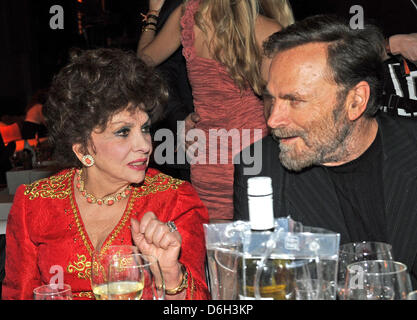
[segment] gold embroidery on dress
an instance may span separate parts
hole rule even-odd
[[[72,273],[76,273],[78,278],[81,279],[87,280],[91,279],[91,261],[87,261],[87,259],[85,255],[81,255],[77,254],[78,261],[70,263],[67,267],[67,272]]]
[[[184,181],[179,179],[174,178],[162,173],[160,173],[152,177],[150,177],[146,176],[144,185],[140,187],[144,192],[141,196],[147,195],[151,193],[153,193],[165,191],[169,189],[174,189],[174,190],[178,189],[178,187],[184,183]]]
[[[191,272],[189,272],[189,276],[191,280],[190,298],[190,300],[193,300],[193,298],[195,287],[194,280],[192,276]]]
[[[29,199],[33,200],[39,197],[43,198],[60,199],[65,199],[71,192],[71,186],[69,178],[72,176],[72,169],[65,174],[60,174],[52,176],[51,177],[38,180],[26,186],[26,191],[25,189],[24,195],[29,195]]]
[[[83,297],[87,298],[94,299],[95,297],[92,291],[83,291],[75,293],[73,295],[74,297],[85,298]]]

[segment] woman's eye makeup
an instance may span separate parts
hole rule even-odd
[[[132,129],[132,127],[130,126],[124,126],[121,128],[116,130],[114,133],[116,136],[127,137],[130,133]],[[141,132],[145,134],[149,134],[151,131],[151,126],[150,122],[147,122],[141,126]]]
[[[124,137],[129,135],[128,134],[130,133],[130,128],[128,127],[124,127],[120,129],[115,132],[115,134],[118,136],[120,136]]]
[[[147,124],[143,125],[141,129],[143,133],[150,133],[151,129],[151,125],[150,124]]]

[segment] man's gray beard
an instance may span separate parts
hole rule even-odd
[[[314,143],[310,146],[314,147],[301,154],[299,158],[291,158],[288,154],[294,149],[279,142],[280,150],[279,159],[283,166],[289,170],[298,172],[313,165],[319,165],[330,162],[337,162],[346,157],[346,142],[352,131],[353,127],[346,119],[340,120],[335,126],[341,126],[340,130],[337,130],[334,138],[326,145],[320,145],[320,143]],[[279,139],[273,135],[275,140],[279,141]],[[307,141],[301,136],[307,146]]]

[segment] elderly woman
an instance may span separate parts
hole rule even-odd
[[[105,253],[111,245],[136,245],[142,253],[154,255],[158,258],[165,282],[167,299],[208,299],[209,295],[204,276],[205,247],[202,224],[208,221],[208,213],[190,184],[173,178],[148,167],[152,149],[150,125],[161,113],[162,104],[166,98],[166,91],[160,78],[133,54],[114,49],[98,49],[74,54],[69,64],[57,74],[50,90],[45,112],[49,132],[56,149],[56,160],[68,168],[53,176],[18,188],[9,217],[6,236],[6,275],[3,286],[3,299],[31,299],[33,288],[49,283],[59,265],[64,273],[64,282],[72,287],[74,298],[94,298],[90,282],[92,256],[95,250]]]

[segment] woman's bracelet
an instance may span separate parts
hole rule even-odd
[[[146,27],[150,25],[155,26],[156,29],[157,23],[151,22],[147,22],[142,26],[145,27]]]
[[[176,288],[170,289],[165,289],[165,293],[168,295],[174,295],[178,294],[188,287],[188,272],[184,266],[185,265],[181,265],[182,277],[182,279],[180,283]]]
[[[153,28],[144,26],[142,29],[142,33],[148,31],[152,31],[156,32],[156,28]]]

